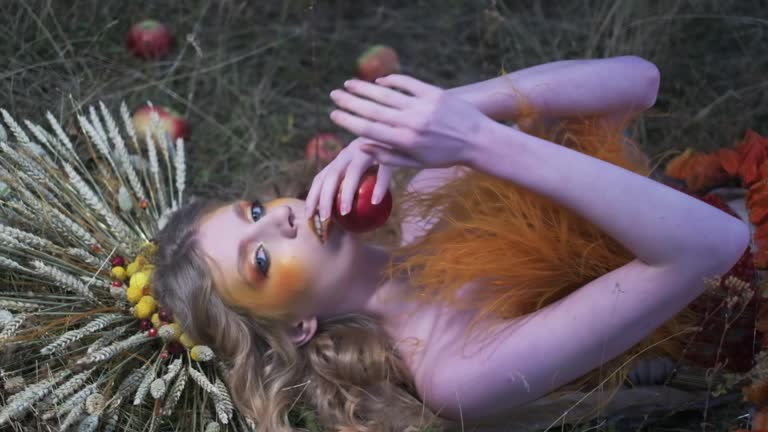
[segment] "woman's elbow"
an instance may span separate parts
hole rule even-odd
[[[660,84],[660,72],[657,66],[653,63],[640,57],[634,56],[628,56],[620,58],[625,62],[636,82],[638,92],[637,97],[637,102],[641,110],[647,109],[653,106],[656,101]]]

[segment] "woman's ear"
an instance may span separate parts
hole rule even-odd
[[[291,340],[295,345],[300,347],[309,341],[314,335],[317,329],[317,320],[315,316],[307,319],[296,321],[291,324],[289,330],[289,336]]]

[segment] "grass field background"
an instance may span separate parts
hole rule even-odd
[[[124,99],[132,110],[148,101],[180,110],[192,124],[192,137],[188,144],[191,189],[199,195],[238,196],[295,181],[306,184],[318,167],[301,162],[306,141],[317,132],[333,131],[350,140],[327,119],[332,106],[328,93],[354,74],[356,57],[368,46],[382,42],[398,50],[405,72],[443,87],[451,87],[548,61],[634,54],[654,62],[661,69],[662,81],[657,105],[639,122],[637,136],[643,148],[661,163],[686,147],[708,150],[733,144],[749,128],[768,134],[768,4],[763,0],[590,0],[584,1],[488,0],[300,1],[272,1],[196,0],[183,1],[119,0],[0,0],[0,105],[18,117],[39,122],[49,110],[75,133],[74,112],[99,100],[116,109]],[[142,18],[158,18],[172,27],[178,43],[169,58],[147,63],[131,57],[124,46],[128,27]],[[642,430],[670,431],[723,430],[746,410],[735,404],[711,412],[706,419],[695,413],[647,423]]]

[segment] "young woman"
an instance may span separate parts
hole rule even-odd
[[[153,284],[155,295],[197,342],[207,344],[230,365],[230,385],[238,407],[267,431],[289,430],[288,412],[298,405],[313,408],[328,430],[406,430],[411,426],[460,424],[489,427],[513,424],[515,411],[585,376],[598,385],[614,378],[609,362],[625,353],[672,351],[671,337],[690,322],[682,310],[705,290],[704,279],[728,272],[749,246],[749,230],[742,221],[692,197],[648,178],[647,159],[622,139],[625,121],[655,103],[660,74],[654,65],[635,56],[545,64],[472,85],[446,91],[408,76],[392,75],[371,83],[352,80],[330,94],[340,109],[331,113],[331,120],[358,136],[315,178],[305,203],[295,199],[261,202],[197,202],[179,211],[158,236],[159,254]],[[373,202],[384,196],[394,167],[421,168],[408,187],[400,248],[393,251],[362,242],[329,219],[335,195],[341,187],[341,207],[348,210],[361,175],[374,164],[380,165]],[[514,120],[520,127],[505,126],[498,120]]]

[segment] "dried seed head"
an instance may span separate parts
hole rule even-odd
[[[210,421],[205,427],[205,432],[219,432],[221,431],[221,427],[217,422],[213,421]]]
[[[94,393],[89,396],[86,400],[85,405],[85,409],[88,414],[96,416],[100,415],[102,413],[105,403],[105,399],[103,395],[99,393]]]
[[[154,380],[150,386],[150,393],[155,400],[161,399],[165,395],[167,386],[165,380],[160,378]]]
[[[7,393],[12,394],[17,393],[25,387],[25,379],[21,376],[14,376],[16,377],[11,377],[6,380],[4,384],[4,388]]]
[[[200,362],[204,362],[212,360],[215,357],[212,349],[207,346],[203,345],[197,345],[192,348],[190,354],[191,358],[196,361]]]

